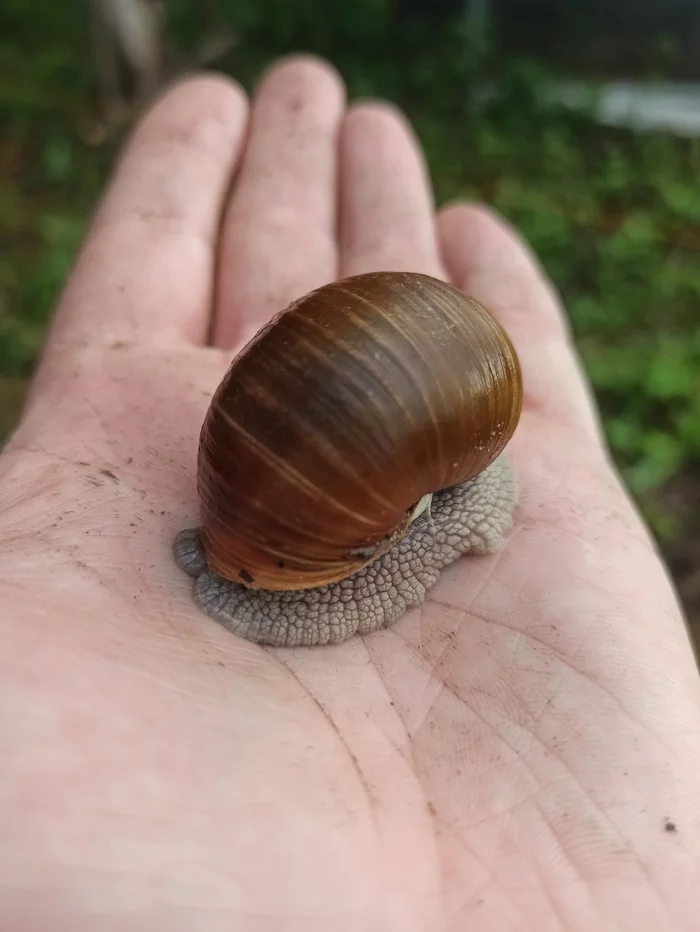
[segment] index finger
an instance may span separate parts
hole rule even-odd
[[[219,219],[229,182],[243,143],[247,111],[246,96],[234,82],[219,76],[203,76],[185,81],[164,94],[138,125],[94,218],[93,223],[61,299],[47,351],[111,339],[137,341],[166,335],[198,342],[205,340],[209,325],[215,249]]]

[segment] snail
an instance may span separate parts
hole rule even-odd
[[[328,644],[394,624],[410,607],[421,603],[443,568],[466,553],[483,554],[500,549],[510,528],[517,495],[515,476],[504,450],[519,421],[522,403],[522,374],[517,354],[505,330],[483,306],[452,285],[420,273],[378,272],[356,275],[319,287],[283,309],[235,356],[212,398],[200,432],[197,461],[200,526],[179,532],[174,545],[176,563],[195,579],[193,597],[202,610],[236,633],[255,642],[281,646]]]

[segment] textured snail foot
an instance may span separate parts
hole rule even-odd
[[[474,479],[436,494],[429,512],[424,512],[410,527],[403,539],[384,555],[346,579],[319,588],[296,591],[253,590],[226,580],[208,569],[197,529],[188,529],[178,534],[174,547],[176,561],[181,568],[195,578],[194,599],[201,609],[234,633],[257,643],[290,647],[339,643],[357,633],[367,633],[394,623],[410,608],[421,604],[444,568],[465,554],[484,555],[500,549],[512,525],[512,517],[517,498],[516,478],[508,459],[503,455]]]

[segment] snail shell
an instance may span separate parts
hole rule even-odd
[[[345,578],[386,552],[404,535],[425,496],[473,478],[497,458],[515,430],[522,406],[522,376],[517,356],[508,335],[484,307],[448,283],[417,273],[383,272],[358,275],[326,285],[301,298],[271,320],[235,358],[212,399],[202,427],[198,453],[198,488],[201,510],[201,538],[209,567],[224,578],[251,588],[294,590],[316,587]]]

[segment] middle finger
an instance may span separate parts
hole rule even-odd
[[[341,178],[340,192],[342,276],[381,270],[421,272],[445,279],[437,245],[432,188],[420,145],[410,125],[402,113],[389,104],[370,103],[354,106],[345,119],[341,133],[340,156]]]
[[[337,259],[335,230],[336,212],[337,136],[346,99],[342,82],[331,66],[309,57],[297,57],[275,65],[262,81],[253,101],[249,141],[222,231],[219,264],[218,298],[212,337],[214,345],[227,348],[246,342],[269,318],[293,300],[336,277]]]

